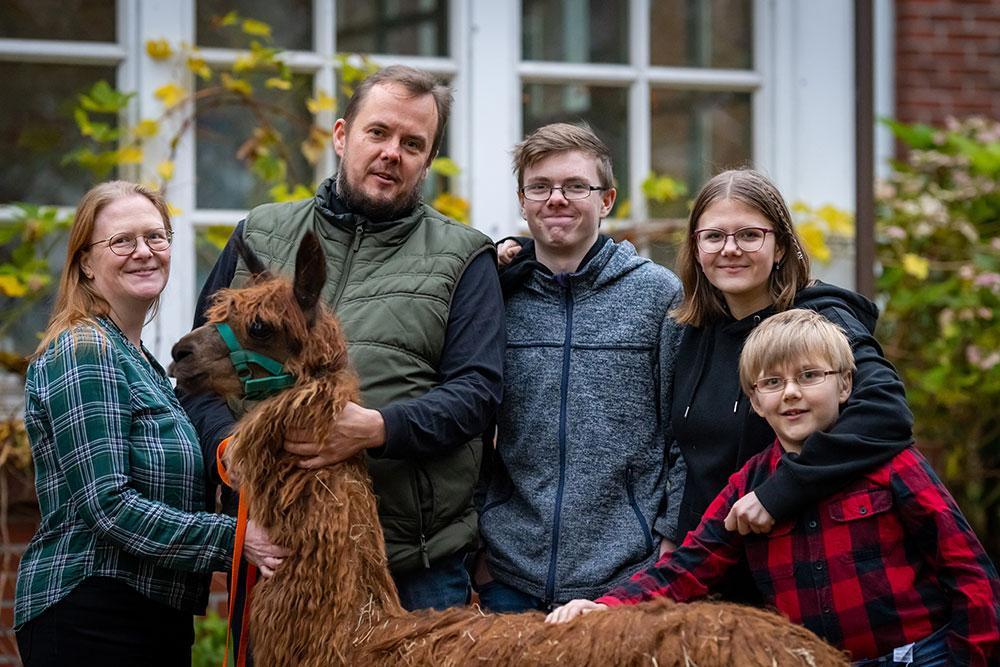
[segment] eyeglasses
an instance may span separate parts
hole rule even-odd
[[[768,233],[774,234],[774,230],[758,227],[744,227],[733,233],[727,233],[720,229],[711,228],[698,230],[694,234],[699,249],[703,252],[713,254],[722,251],[726,244],[729,237],[733,237],[738,248],[745,252],[755,252],[761,249]]]
[[[827,376],[838,374],[842,371],[814,369],[809,369],[802,372],[795,376],[784,378],[776,376],[762,378],[752,385],[753,388],[762,393],[775,393],[784,390],[788,381],[795,381],[799,387],[807,387],[819,385],[824,382]]]
[[[129,256],[136,250],[138,238],[142,238],[149,249],[153,251],[165,251],[171,244],[173,232],[162,229],[137,235],[127,232],[118,233],[107,239],[90,244],[91,247],[95,245],[106,244],[113,253],[120,256]]]
[[[564,198],[568,200],[580,200],[588,198],[592,192],[608,190],[607,188],[580,183],[576,183],[559,187],[555,187],[547,185],[539,184],[530,185],[522,187],[520,191],[526,199],[533,201],[547,201],[554,190],[560,190]]]

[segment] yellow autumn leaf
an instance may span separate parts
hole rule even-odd
[[[237,55],[233,65],[233,71],[237,73],[252,69],[257,65],[257,57],[252,53],[242,53]]]
[[[149,56],[156,60],[161,60],[166,59],[173,55],[173,51],[166,39],[154,40],[150,39],[146,41],[146,51]]]
[[[903,256],[903,268],[906,273],[919,279],[923,280],[927,278],[929,271],[929,260],[912,253],[908,253]]]
[[[204,80],[207,80],[211,78],[212,71],[204,59],[195,57],[188,57],[187,62],[188,68],[198,76]]]
[[[238,21],[238,15],[236,11],[232,10],[219,20],[219,24],[222,26],[228,26],[235,25]]]
[[[842,236],[851,237],[854,235],[854,229],[853,216],[848,212],[830,205],[825,205],[816,211],[817,215],[826,222],[831,233]]]
[[[291,89],[292,85],[290,81],[283,79],[279,77],[271,77],[266,80],[265,85],[268,88],[275,88],[283,90],[287,90]]]
[[[469,206],[469,202],[462,198],[446,192],[439,195],[432,204],[433,208],[450,218],[459,222],[467,223]]]
[[[322,111],[336,111],[336,99],[330,96],[324,91],[320,89],[316,98],[307,98],[306,103],[307,107],[311,114],[316,114]]]
[[[133,133],[136,138],[148,138],[156,135],[159,130],[159,123],[153,120],[145,119],[137,124],[133,129]]]
[[[143,152],[140,148],[133,146],[125,146],[116,152],[118,164],[138,164],[142,162],[143,158]]]
[[[178,208],[173,206],[172,204],[168,203],[168,212],[171,217],[175,217],[182,214],[182,210]]]
[[[798,226],[797,230],[810,256],[823,263],[829,263],[831,256],[831,252],[825,241],[823,230],[815,223],[809,222]]]
[[[165,160],[160,162],[157,168],[157,174],[165,181],[169,181],[174,177],[175,165],[173,161]]]
[[[266,23],[252,19],[244,19],[242,26],[243,33],[260,36],[271,37],[271,27]]]
[[[248,96],[252,94],[252,88],[247,81],[236,79],[224,72],[221,75],[221,80],[224,87],[228,90]]]
[[[21,297],[26,295],[27,291],[26,285],[13,276],[9,275],[0,275],[0,292],[9,297]]]
[[[155,97],[161,100],[167,108],[172,107],[184,98],[186,93],[184,89],[176,84],[171,83],[160,87],[154,93]]]

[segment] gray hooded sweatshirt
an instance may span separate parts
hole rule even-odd
[[[594,598],[656,561],[661,535],[672,537],[677,518],[667,519],[668,448],[672,435],[669,423],[674,357],[681,331],[667,313],[681,301],[682,287],[674,273],[637,255],[632,244],[608,242],[576,273],[553,276],[539,266],[506,297],[507,345],[504,367],[504,396],[498,415],[497,448],[485,467],[480,500],[480,527],[491,574],[500,582],[550,603],[562,603],[574,598]]]

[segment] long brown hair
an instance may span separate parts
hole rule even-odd
[[[97,216],[105,207],[120,199],[136,196],[146,197],[158,211],[168,232],[172,231],[167,204],[161,193],[139,184],[117,180],[98,184],[88,191],[79,202],[70,231],[66,261],[60,281],[56,303],[44,334],[32,357],[40,355],[59,334],[81,323],[94,323],[94,318],[109,315],[110,305],[95,289],[92,281],[86,278],[80,262],[90,246]],[[158,296],[151,305],[149,313],[155,315],[159,302]]]
[[[810,279],[810,260],[802,250],[802,244],[792,224],[790,213],[779,191],[766,177],[751,168],[724,171],[711,179],[702,187],[692,206],[687,233],[683,240],[677,262],[677,271],[685,289],[682,304],[670,313],[678,323],[701,327],[724,320],[729,315],[723,293],[708,281],[699,263],[694,233],[705,210],[716,201],[733,200],[745,204],[765,217],[774,227],[776,248],[785,251],[782,259],[771,271],[768,284],[770,299],[778,311],[787,310],[794,302],[797,291],[807,285]]]

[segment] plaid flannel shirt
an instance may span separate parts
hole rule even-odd
[[[78,583],[90,576],[115,577],[148,597],[183,611],[203,613],[207,603],[211,571],[228,569],[235,533],[235,519],[207,512],[203,458],[196,432],[178,402],[160,364],[143,348],[148,362],[109,319],[98,318],[99,327],[81,325],[62,333],[31,365],[27,374],[25,423],[33,454],[41,523],[20,561],[16,586],[15,627],[19,627],[67,595]]]
[[[766,603],[858,659],[879,657],[948,625],[947,644],[955,665],[991,665],[999,638],[1000,584],[995,568],[955,502],[922,455],[910,446],[886,465],[848,486],[841,492],[803,511],[799,517],[776,525],[769,534],[742,536],[724,529],[724,520],[735,501],[773,474],[784,453],[778,442],[752,459],[732,478],[708,509],[697,529],[691,532],[677,551],[665,555],[656,565],[635,575],[629,582],[597,600],[610,605],[636,602],[664,594],[680,602],[700,598],[744,554]]]

